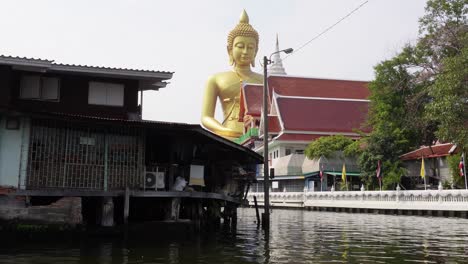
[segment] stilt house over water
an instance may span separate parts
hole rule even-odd
[[[218,222],[223,207],[226,216],[235,216],[235,209],[246,195],[250,180],[254,178],[255,165],[262,162],[262,157],[254,152],[209,132],[197,125],[142,120],[143,91],[163,89],[174,73],[166,72],[60,64],[47,60],[0,56],[0,215],[3,220],[29,218],[37,220],[80,223],[110,226],[129,221],[152,220],[175,220],[182,218],[194,220],[199,224],[205,220]],[[65,206],[64,198],[71,199],[75,209],[74,217],[67,215],[65,208],[60,219],[51,219],[41,211],[33,211],[35,205],[43,208]]]

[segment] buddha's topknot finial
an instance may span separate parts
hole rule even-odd
[[[240,36],[251,37],[255,39],[256,41],[256,53],[258,50],[259,36],[257,31],[249,24],[249,18],[246,11],[244,9],[241,14],[239,22],[233,30],[229,33],[228,38],[227,49],[230,56],[230,64],[233,64],[232,57],[230,53],[232,49],[233,44],[235,37]],[[252,66],[254,66],[254,62],[252,62]]]
[[[239,22],[242,23],[250,24],[249,23],[249,18],[247,12],[246,14],[245,8],[241,14]]]

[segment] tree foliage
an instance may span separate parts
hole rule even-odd
[[[426,14],[420,21],[421,24],[420,31],[426,34],[421,40],[419,46],[426,51],[427,56],[427,60],[432,66],[431,77],[433,80],[427,88],[431,101],[427,104],[425,109],[426,119],[435,121],[438,125],[436,134],[441,140],[448,141],[458,144],[462,149],[466,150],[468,142],[468,20],[467,16],[468,12],[468,1],[464,0],[432,0],[428,2],[426,9]]]
[[[426,7],[426,13],[420,20],[420,37],[416,43],[406,45],[399,54],[375,66],[375,79],[368,85],[371,93],[368,124],[373,131],[358,142],[351,142],[339,137],[322,138],[310,144],[306,150],[306,155],[310,158],[328,157],[338,150],[353,149],[347,153],[357,154],[363,182],[371,189],[377,187],[376,169],[378,161],[381,160],[385,188],[394,188],[405,172],[400,161],[399,156],[422,145],[431,145],[438,140],[455,143],[467,151],[468,139],[468,26],[467,20],[468,8],[468,0],[428,0]],[[365,146],[364,150],[359,146]]]
[[[468,142],[467,114],[468,94],[467,6],[467,0],[428,0],[425,16],[420,19],[420,38],[416,44],[409,44],[396,56],[379,64],[375,68],[375,79],[370,83],[369,87],[371,94],[370,112],[368,121],[373,130],[369,136],[364,139],[366,147],[359,159],[363,179],[368,187],[376,186],[375,172],[378,160],[382,160],[385,176],[392,179],[383,183],[393,184],[400,179],[403,172],[399,156],[421,145],[430,145],[437,140],[442,140],[464,145]]]
[[[451,181],[450,183],[451,187],[460,188],[464,188],[465,186],[464,181],[464,177],[460,177],[459,164],[461,158],[461,154],[455,154],[455,155],[448,157],[448,166],[450,171],[451,177]]]
[[[322,137],[310,143],[305,150],[305,155],[310,159],[319,159],[320,157],[331,158],[335,157],[336,153],[340,151],[344,152],[345,156],[349,156],[354,154],[357,152],[356,147],[352,139],[349,138],[342,135],[334,135],[332,136]]]

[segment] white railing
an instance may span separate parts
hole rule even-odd
[[[413,190],[405,191],[398,190],[394,191],[344,191],[322,192],[274,192],[270,193],[270,201],[273,206],[284,207],[329,207],[352,208],[386,209],[409,210],[435,210],[458,211],[468,211],[468,190]],[[264,204],[264,193],[248,193],[249,204],[253,205],[253,196],[256,195],[259,206]]]

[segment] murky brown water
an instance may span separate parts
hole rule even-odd
[[[153,234],[154,238],[141,238],[135,233],[126,240],[119,238],[83,238],[65,242],[60,241],[9,243],[2,243],[0,250],[0,263],[140,263],[416,263],[468,263],[468,219],[404,216],[399,216],[282,210],[273,210],[272,223],[268,243],[264,232],[255,225],[255,212],[251,209],[240,209],[237,229],[235,233],[224,231],[198,236],[188,234],[174,238],[164,235]]]

